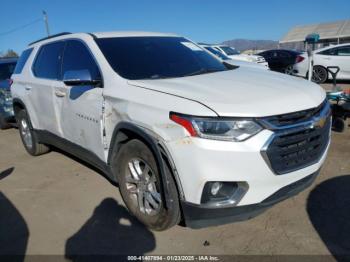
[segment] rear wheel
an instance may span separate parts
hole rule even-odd
[[[27,114],[26,110],[22,109],[16,116],[17,121],[21,139],[25,148],[28,153],[34,156],[37,156],[48,152],[49,151],[49,147],[43,144],[40,144],[35,134],[32,129],[30,121]]]
[[[285,74],[289,75],[293,75],[293,65],[290,65],[286,67],[284,71],[285,71]]]
[[[323,83],[328,79],[328,73],[327,69],[321,66],[314,66],[313,69],[312,81],[318,83],[318,84]]]
[[[122,147],[114,160],[113,168],[117,173],[117,177],[121,194],[126,205],[132,214],[148,227],[154,230],[161,231],[169,228],[179,223],[180,219],[180,210],[177,191],[175,182],[168,168],[166,167],[165,178],[168,183],[168,197],[174,206],[170,209],[165,208],[164,201],[164,190],[162,180],[158,169],[156,160],[152,152],[144,143],[137,139],[133,139],[127,143]]]

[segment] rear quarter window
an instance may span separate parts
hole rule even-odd
[[[22,71],[29,57],[33,50],[33,48],[29,48],[31,49],[25,49],[27,50],[23,51],[19,59],[18,60],[15,68],[13,74],[20,74]]]

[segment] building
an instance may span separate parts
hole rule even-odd
[[[320,40],[318,44],[316,44],[316,49],[333,44],[350,43],[350,20],[344,20],[340,21],[327,23],[313,24],[311,25],[297,26],[291,29],[279,42],[280,48],[299,49],[304,50],[305,46],[304,40],[307,35],[312,33],[316,33],[320,35]]]

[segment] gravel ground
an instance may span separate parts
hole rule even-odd
[[[350,255],[350,131],[341,134],[333,132],[330,152],[320,175],[311,187],[298,195],[279,204],[258,217],[248,221],[197,230],[177,226],[165,232],[150,232],[129,215],[115,186],[111,184],[101,175],[82,163],[62,153],[54,152],[38,157],[31,157],[24,151],[16,128],[0,132],[0,254],[6,253],[23,255],[54,254],[64,256],[68,259],[73,259],[72,254],[194,254],[285,255],[297,254],[310,255],[333,255],[326,258],[332,259],[345,254]],[[331,84],[325,84],[326,89]]]

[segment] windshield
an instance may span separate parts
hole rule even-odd
[[[231,59],[219,51],[214,49],[214,48],[206,46],[207,47],[203,47],[207,50],[213,54],[217,56],[223,60],[229,60]]]
[[[221,49],[228,55],[239,55],[240,53],[236,50],[233,48],[226,46],[220,46]]]
[[[16,65],[16,63],[0,63],[0,80],[3,80],[10,79],[11,76],[13,72]]]
[[[113,38],[98,38],[95,40],[102,52],[113,69],[121,76],[127,79],[135,80],[140,79],[153,79],[181,77],[219,71],[228,70],[219,60],[213,57],[201,48],[184,38],[180,37],[117,37]]]

